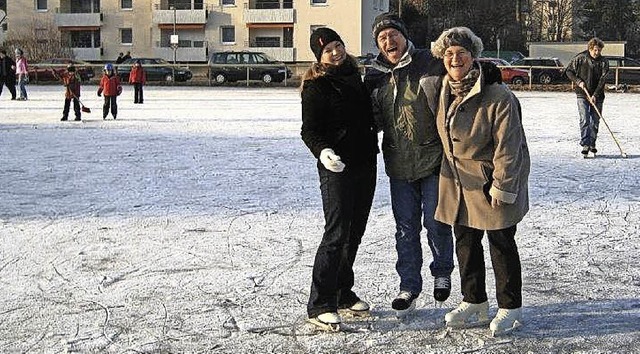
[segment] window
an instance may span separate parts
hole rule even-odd
[[[311,5],[326,5],[328,1],[329,0],[311,0]]]
[[[121,30],[120,28],[121,40],[121,44],[132,44],[132,29],[130,28],[122,28]]]
[[[132,4],[133,0],[121,0],[121,9],[132,9]]]
[[[223,26],[225,27],[221,27],[221,33],[222,43],[229,44],[231,44],[235,43],[235,27],[233,26]]]
[[[225,6],[234,6],[235,4],[235,0],[221,0],[222,5]]]
[[[47,0],[36,0],[36,10],[47,10]]]

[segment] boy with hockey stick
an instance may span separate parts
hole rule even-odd
[[[112,64],[108,62],[105,66],[103,75],[100,82],[97,94],[99,98],[104,92],[103,117],[105,120],[110,111],[115,121],[117,114],[117,98],[122,92],[122,88],[119,77],[115,72]]]
[[[79,99],[81,86],[80,81],[76,73],[75,67],[73,64],[69,64],[66,71],[60,76],[52,69],[53,76],[61,80],[65,88],[65,101],[61,121],[67,121],[71,102],[73,102],[75,117],[75,121],[81,121],[81,112]]]

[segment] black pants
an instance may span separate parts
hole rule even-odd
[[[313,317],[326,312],[333,312],[342,307],[349,307],[359,300],[358,296],[351,290],[354,284],[353,266],[358,248],[365,230],[373,198],[376,182],[376,165],[373,163],[365,167],[346,168],[342,173],[335,173],[327,170],[318,162],[318,168],[325,221],[325,229],[322,240],[317,250],[313,269],[311,290],[307,310],[309,317]]]
[[[115,119],[117,115],[117,96],[104,96],[103,113],[103,118],[106,118],[109,113],[109,109],[110,110],[112,115]]]
[[[73,106],[76,120],[81,118],[81,113],[79,101],[77,98],[65,98],[65,101],[63,111],[63,119],[67,119],[69,114],[71,101],[73,101]]]
[[[141,83],[134,83],[134,103],[143,103],[143,84]]]
[[[6,78],[7,77],[0,77],[0,95],[1,95],[3,87],[4,86],[6,86],[9,90],[12,96],[12,99],[16,99],[16,93],[15,80],[11,80]]]
[[[499,308],[508,309],[518,308],[522,306],[522,288],[521,265],[518,250],[514,238],[516,231],[516,225],[505,229],[486,231],[489,240],[490,252],[496,283],[496,295]],[[456,239],[456,252],[459,264],[463,301],[476,304],[487,301],[485,282],[485,268],[483,247],[481,242],[485,231],[458,225],[454,225],[454,231]]]

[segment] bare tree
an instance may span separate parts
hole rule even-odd
[[[532,41],[546,41],[563,42],[571,39],[573,29],[576,10],[574,6],[574,0],[530,0],[528,6],[529,13],[526,20],[527,24],[527,40]]]
[[[73,57],[73,53],[68,43],[63,43],[58,29],[51,20],[43,21],[32,17],[31,22],[24,26],[13,27],[8,31],[5,43],[5,46],[15,48],[21,48],[31,62],[37,62],[47,58],[56,57]]]

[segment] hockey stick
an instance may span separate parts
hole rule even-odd
[[[583,90],[587,96],[588,101],[595,110],[601,120],[602,120],[613,139],[619,150],[621,155],[623,158],[627,158],[628,156],[623,150],[618,140],[602,115],[600,111],[597,107],[593,101],[591,96],[586,89],[587,88],[582,87]]]
[[[81,106],[81,111],[85,113],[91,113],[91,112],[90,108],[89,108],[83,104],[81,100],[77,97],[73,91],[72,91],[67,87],[66,86],[66,90],[71,94],[73,98],[77,99]],[[58,75],[54,69],[51,69],[52,75],[58,80],[63,82],[62,78]]]

